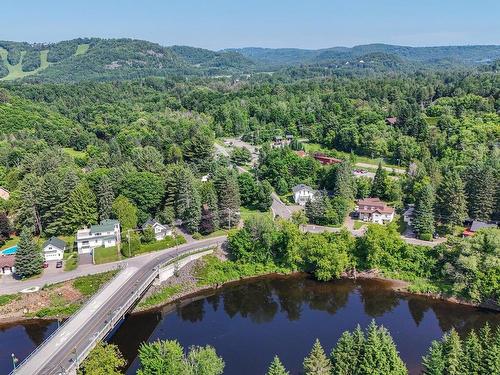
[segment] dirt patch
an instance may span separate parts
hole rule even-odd
[[[76,303],[81,301],[85,298],[80,292],[73,287],[73,280],[52,286],[51,286],[34,293],[19,293],[19,298],[8,303],[6,305],[0,306],[0,322],[25,319],[30,317],[30,315],[35,313],[41,309],[51,307],[56,300],[66,304]]]

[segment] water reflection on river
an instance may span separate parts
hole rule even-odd
[[[303,357],[308,353],[315,339],[319,338],[328,353],[343,331],[354,329],[358,323],[364,327],[373,319],[389,328],[404,360],[413,374],[419,373],[421,360],[432,340],[441,337],[442,333],[454,327],[462,334],[473,328],[479,329],[487,321],[494,326],[500,325],[500,314],[416,296],[406,296],[394,293],[387,282],[342,280],[328,283],[320,283],[303,276],[289,277],[274,277],[241,282],[153,311],[129,316],[109,340],[117,344],[129,363],[127,374],[134,374],[138,366],[136,355],[141,342],[162,339],[177,339],[183,346],[211,344],[226,361],[226,374],[263,374],[274,355],[278,354],[292,374],[299,374]],[[57,328],[57,323],[48,321],[33,321],[0,326],[0,374],[8,373],[12,368],[11,353],[22,359]]]
[[[493,325],[500,325],[500,314],[416,296],[403,296],[392,291],[389,283],[377,281],[357,281],[344,280],[327,283],[320,283],[302,276],[288,278],[276,277],[238,283],[197,298],[150,312],[129,317],[110,340],[119,346],[131,365],[127,373],[133,374],[137,368],[136,353],[141,342],[162,339],[178,339],[183,346],[212,344],[227,363],[225,374],[263,374],[274,355],[278,354],[291,373],[299,374],[303,357],[308,353],[315,338],[319,338],[328,353],[343,331],[353,329],[359,323],[364,327],[373,319],[390,329],[402,356],[412,373],[419,373],[421,357],[426,351],[432,340],[441,337],[442,333],[454,327],[461,333],[482,327],[487,320]]]

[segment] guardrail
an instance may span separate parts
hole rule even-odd
[[[181,254],[178,252],[172,257],[166,260],[155,267],[152,274],[147,278],[144,281],[121,306],[111,314],[108,322],[107,320],[102,328],[92,336],[92,340],[80,351],[80,354],[75,353],[75,359],[64,372],[59,372],[61,375],[78,369],[79,365],[87,356],[99,341],[103,340],[109,332],[113,329],[115,325],[129,310],[151,284],[159,274],[161,269],[167,266],[177,262],[187,257],[201,253],[217,246],[221,244],[217,243],[218,244],[204,246],[193,251],[189,251]],[[61,362],[53,369],[55,370],[62,367]]]
[[[69,323],[74,320],[77,314],[75,313],[69,318],[61,324],[59,326],[55,331],[51,334],[32,352],[22,361],[16,366],[16,369],[20,367],[25,363],[30,360],[32,356],[36,354],[45,347],[52,338]],[[78,311],[82,310],[84,308],[88,305],[93,302],[93,301],[102,289],[116,278],[117,278],[120,272],[116,272],[118,273],[110,280],[99,288],[94,295],[81,305]],[[119,263],[115,270],[124,269],[124,265]],[[8,374],[11,375],[16,373],[13,371]],[[112,270],[103,272],[103,273],[107,272],[111,272]]]

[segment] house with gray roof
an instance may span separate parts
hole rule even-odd
[[[314,200],[314,197],[316,193],[316,190],[315,190],[309,186],[304,184],[300,184],[295,186],[292,190],[295,203],[301,206],[305,206],[307,202]]]
[[[80,254],[85,254],[92,253],[95,248],[102,247],[108,247],[117,246],[120,242],[121,237],[120,228],[120,224],[118,220],[105,219],[101,221],[100,224],[90,226],[90,228],[85,228],[78,231],[76,237],[76,242],[79,255]]]
[[[172,229],[167,225],[161,224],[158,220],[149,218],[142,226],[141,229],[144,231],[146,228],[151,227],[155,233],[155,237],[157,241],[163,240],[166,236],[172,236]]]
[[[46,261],[62,260],[64,255],[64,251],[65,251],[67,247],[66,242],[56,237],[52,237],[42,245],[42,250],[45,262]]]

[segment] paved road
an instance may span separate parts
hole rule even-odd
[[[302,207],[298,205],[287,206],[286,204],[282,202],[278,195],[274,192],[272,194],[273,203],[272,201],[271,209],[273,213],[273,216],[277,216],[282,218],[285,219],[291,219],[293,212],[303,210],[303,207]]]
[[[42,374],[50,375],[59,373],[62,368],[67,369],[75,359],[75,353],[81,353],[91,343],[98,332],[111,326],[109,322],[113,317],[113,313],[119,310],[136,291],[152,274],[155,267],[162,263],[179,255],[202,247],[219,244],[226,239],[226,235],[201,241],[195,243],[182,245],[177,249],[169,249],[163,252],[149,254],[141,260],[141,265],[132,264],[132,262],[96,295],[64,325],[54,335],[51,339],[43,344],[28,361],[18,368],[15,374],[22,375]]]

